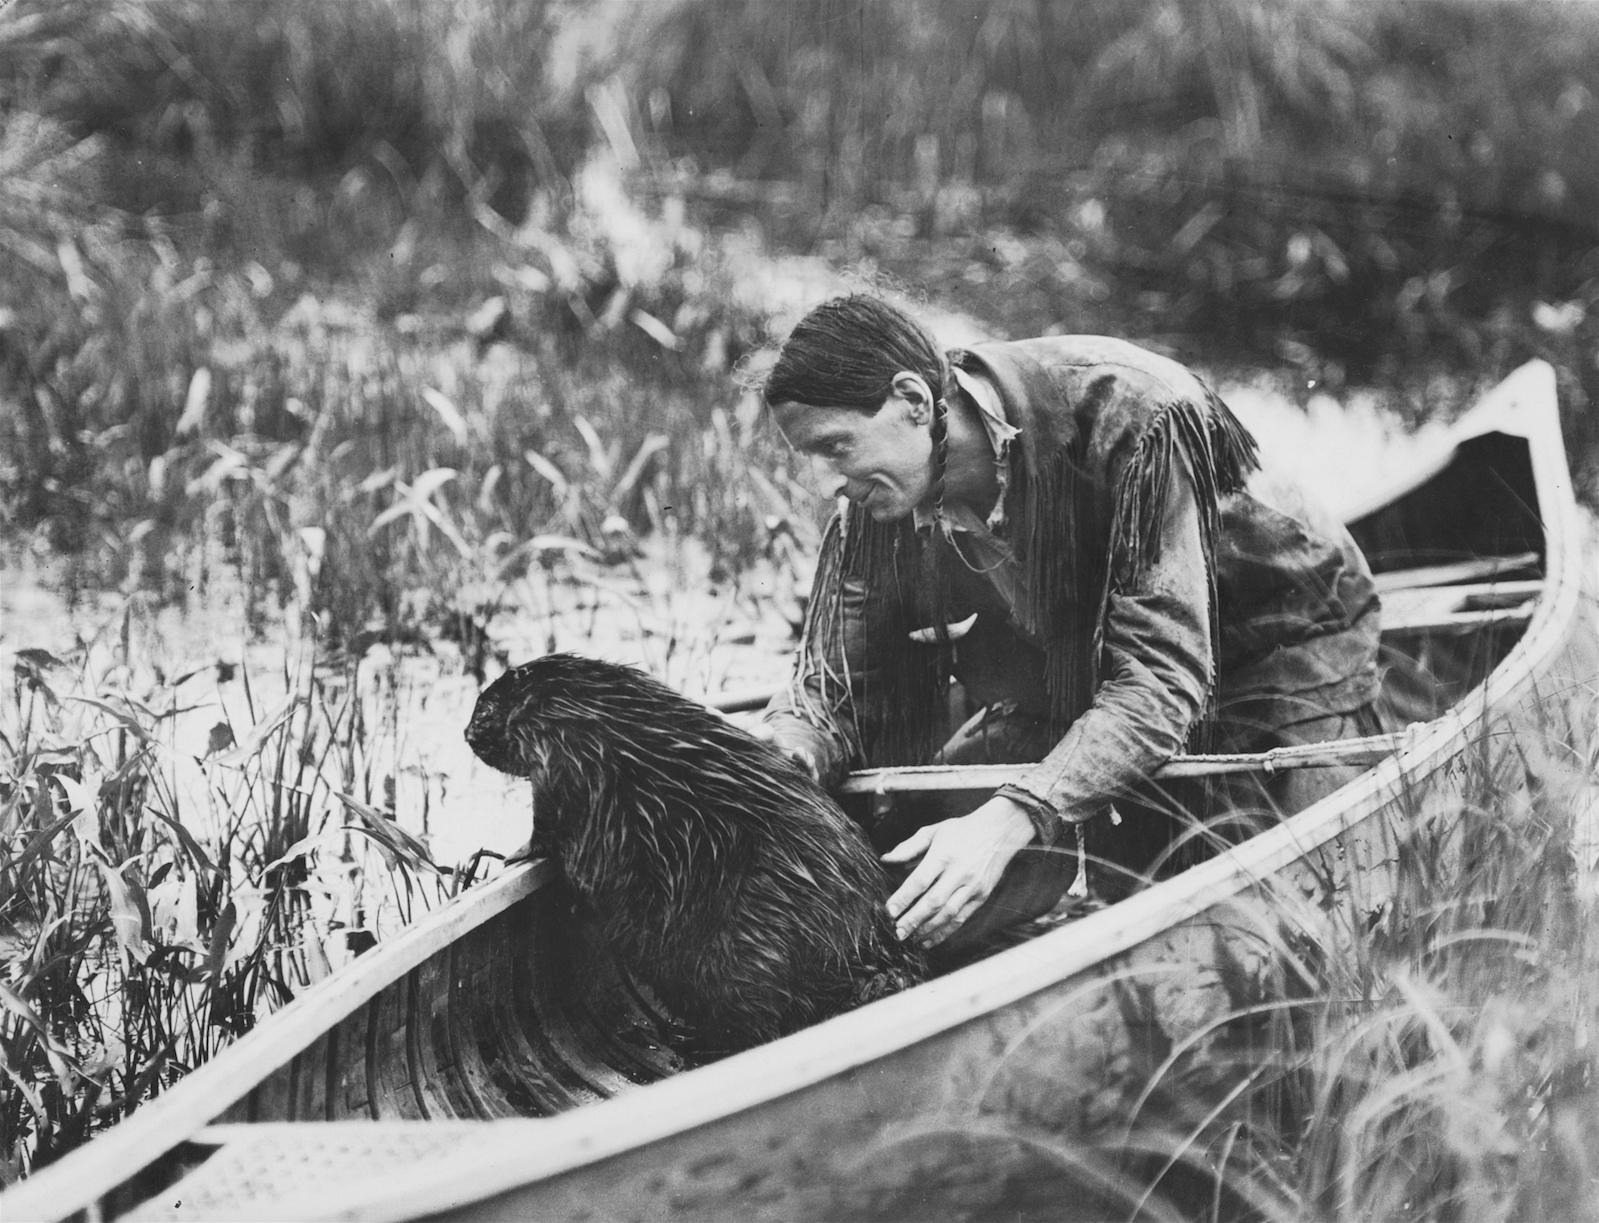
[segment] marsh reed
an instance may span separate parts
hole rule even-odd
[[[260,1018],[398,925],[469,883],[476,868],[439,867],[420,838],[402,827],[392,806],[392,781],[375,770],[375,736],[352,675],[311,665],[272,676],[233,675],[235,664],[213,661],[170,676],[128,654],[136,604],[130,603],[104,642],[58,656],[37,647],[16,652],[0,729],[0,1069],[0,1168],[7,1182],[79,1145],[248,1030]],[[174,731],[182,714],[214,703],[221,709],[202,745],[180,740]]]
[[[1029,1135],[1097,1205],[1083,1216],[1062,1197],[1059,1212],[1035,1217],[1278,1223],[1354,1223],[1367,1220],[1466,1223],[1589,1219],[1599,1215],[1599,965],[1595,761],[1562,747],[1485,738],[1452,767],[1451,784],[1410,793],[1392,823],[1391,890],[1374,908],[1315,903],[1334,889],[1266,881],[1225,920],[1270,956],[1265,980],[1239,961],[1236,979],[1221,982],[1234,1005],[1156,1054],[1125,1125],[1111,1141],[1089,1150]],[[1142,987],[1135,973],[1122,986]]]

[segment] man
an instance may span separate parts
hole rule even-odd
[[[1106,867],[1096,885],[1113,896],[1158,867],[1184,837],[1204,833],[1195,796],[1152,791],[1149,774],[1185,746],[1241,752],[1372,731],[1378,604],[1364,559],[1344,529],[1258,465],[1253,441],[1217,397],[1179,364],[1115,339],[1074,336],[989,344],[946,356],[911,316],[877,297],[856,295],[823,303],[796,326],[765,383],[764,398],[785,438],[814,466],[822,492],[852,502],[826,533],[794,682],[766,713],[766,734],[828,784],[853,764],[1035,762],[1020,780],[969,812],[925,824],[883,856],[890,864],[917,863],[888,903],[902,936],[937,945],[959,930],[966,939],[1048,909],[1072,880],[1083,841]],[[1296,810],[1345,780],[1336,769],[1231,790],[1233,819]],[[976,713],[949,736],[948,698],[953,675]]]

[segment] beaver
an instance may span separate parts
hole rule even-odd
[[[533,781],[534,851],[556,861],[622,967],[685,1026],[684,1051],[712,1057],[752,1047],[919,981],[927,972],[920,951],[898,941],[885,907],[889,881],[858,826],[789,758],[636,669],[570,654],[551,654],[507,671],[481,694],[465,736],[487,765]]]

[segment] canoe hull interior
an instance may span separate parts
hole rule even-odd
[[[352,1119],[485,1119],[548,1116],[598,1101],[681,1070],[683,1063],[660,1037],[661,1020],[617,972],[559,883],[551,883],[470,933],[396,982],[272,1075],[218,1118],[220,1122],[333,1121]]]
[[[1546,556],[1546,532],[1540,510],[1539,479],[1529,438],[1498,430],[1490,430],[1460,442],[1447,466],[1418,487],[1348,524],[1375,574],[1382,574],[1397,569],[1528,553],[1535,553],[1541,565]]]
[[[1537,476],[1529,439],[1493,430],[1462,442],[1449,465],[1420,487],[1348,525],[1377,575],[1417,567],[1476,561],[1486,557],[1524,557],[1527,563],[1495,578],[1542,576],[1546,561],[1546,537],[1539,511]],[[1434,623],[1424,631],[1385,631],[1379,661],[1385,673],[1380,711],[1387,725],[1396,728],[1437,718],[1475,688],[1502,662],[1521,635],[1519,625],[1494,626],[1468,622],[1453,630]]]

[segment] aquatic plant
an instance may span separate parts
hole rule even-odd
[[[221,661],[178,675],[151,674],[127,655],[132,606],[111,625],[113,650],[87,646],[64,658],[36,648],[17,652],[0,728],[0,1075],[0,1173],[9,1181],[89,1139],[251,1027],[257,1019],[374,942],[379,934],[469,882],[471,872],[437,867],[423,842],[396,822],[389,782],[372,773],[372,735],[349,675],[286,670],[270,685],[279,696],[266,708],[256,684]],[[203,745],[175,741],[178,716],[215,700],[222,708]]]

